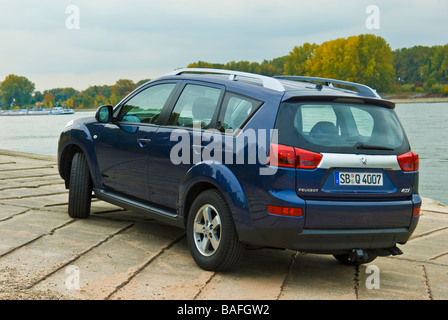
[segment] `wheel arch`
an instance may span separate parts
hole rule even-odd
[[[251,224],[250,216],[245,194],[241,185],[238,180],[230,169],[222,164],[203,162],[192,167],[185,176],[180,186],[178,202],[178,209],[179,215],[183,217],[185,225],[186,223],[189,211],[194,200],[198,195],[207,190],[214,189],[221,193],[228,205],[232,214],[235,225],[238,232],[244,225]]]
[[[61,153],[59,161],[59,171],[60,175],[65,182],[65,186],[67,190],[69,185],[70,179],[70,172],[72,164],[73,158],[76,153],[83,152],[83,151],[78,145],[74,144],[69,144],[71,145],[67,145]]]
[[[93,173],[92,172],[91,163],[89,157],[89,153],[84,150],[80,145],[73,143],[65,146],[63,150],[60,152],[58,165],[59,167],[59,173],[62,178],[65,182],[66,189],[70,188],[69,187],[70,181],[70,173],[72,165],[74,155],[77,153],[83,153],[87,161],[88,166],[92,183],[94,183]]]

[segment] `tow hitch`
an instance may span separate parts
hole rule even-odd
[[[368,254],[362,249],[353,249],[351,253],[349,254],[348,259],[351,262],[358,262],[362,263],[367,261],[368,257]]]

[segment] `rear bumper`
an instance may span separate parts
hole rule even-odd
[[[414,200],[391,201],[324,201],[306,200],[306,207],[305,220],[304,229],[360,229],[375,229],[406,228],[410,226],[413,215],[414,207],[416,204]],[[420,202],[417,206],[421,206]]]
[[[276,232],[265,230],[261,232],[262,238],[273,247],[284,248],[306,252],[334,254],[357,248],[364,249],[371,249],[390,248],[398,243],[403,244],[407,242],[412,233],[410,229],[406,228],[395,228],[393,229],[352,230],[303,230],[299,233],[292,231],[280,230],[277,235]]]
[[[419,216],[413,216],[414,207],[421,207],[421,200],[418,195],[414,195],[412,200],[401,201],[361,202],[355,202],[313,201],[312,205],[320,210],[308,210],[308,201],[299,205],[304,209],[304,215],[300,218],[294,218],[275,216],[266,213],[265,219],[258,219],[253,223],[253,227],[239,233],[244,235],[242,241],[246,243],[260,246],[291,249],[306,252],[336,254],[355,249],[377,249],[390,248],[397,244],[404,244],[408,241],[418,224]],[[294,206],[293,202],[289,201],[278,205]],[[309,215],[313,215],[311,219],[312,223],[308,224]]]
[[[361,230],[304,230],[300,236],[300,240],[297,244],[297,249],[307,250],[312,252],[333,253],[338,250],[357,249],[355,248],[369,249],[390,248],[397,244],[397,243],[402,244],[406,243],[412,234],[408,228],[398,228],[394,229],[383,229]]]

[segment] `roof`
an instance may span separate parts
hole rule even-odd
[[[187,74],[206,75],[209,77],[218,75],[225,76],[227,81],[240,81],[258,85],[285,94],[284,100],[300,97],[324,97],[328,98],[332,97],[337,98],[361,98],[369,101],[373,103],[379,103],[393,108],[394,104],[381,98],[377,91],[370,87],[363,84],[352,82],[326,78],[302,76],[285,76],[285,75],[270,77],[252,73],[231,70],[202,68],[184,68],[170,72],[165,76],[178,76]]]

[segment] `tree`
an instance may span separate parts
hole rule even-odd
[[[33,92],[34,92],[35,86],[32,82],[25,77],[12,74],[6,76],[4,81],[0,83],[0,101],[3,101],[3,106],[9,108],[15,105],[20,106],[24,106],[30,104]]]
[[[69,87],[70,88],[56,88],[49,90],[45,90],[43,93],[44,96],[49,93],[51,93],[54,97],[55,101],[59,101],[60,100],[65,101],[75,95],[79,94],[79,91]]]
[[[73,108],[75,107],[75,103],[73,98],[69,98],[68,100],[67,98],[66,105],[68,108]]]
[[[136,87],[139,87],[144,84],[150,81],[152,79],[145,79],[141,80],[136,83]]]
[[[288,75],[305,75],[308,73],[307,66],[307,62],[312,58],[314,51],[318,46],[317,44],[313,43],[314,44],[306,43],[301,46],[295,46],[288,56],[286,56],[285,60],[284,69],[284,73]]]
[[[390,47],[383,38],[372,35],[361,35],[345,38],[341,38],[325,42],[319,45],[306,43],[300,47],[295,47],[287,58],[285,65],[285,72],[294,75],[302,75],[331,78],[362,83],[374,87],[380,91],[386,91],[390,89],[394,79],[393,55]]]
[[[262,70],[262,74],[269,76],[280,75],[284,74],[284,69],[287,58],[287,56],[286,55],[281,57],[275,58],[271,60],[264,60],[261,65]],[[267,69],[266,71],[264,70]]]
[[[44,95],[43,102],[46,108],[51,108],[53,107],[55,102],[55,98],[53,94],[52,93],[48,93]]]
[[[123,98],[135,89],[136,87],[135,83],[131,80],[125,79],[119,79],[111,88],[111,93],[112,93],[121,100]]]
[[[434,49],[433,47],[419,46],[413,46],[415,47],[398,49],[393,52],[394,58],[393,65],[396,71],[396,79],[401,83],[412,84],[416,82],[425,82],[430,72],[430,57],[433,55]]]
[[[191,68],[206,68],[221,69],[225,69],[224,66],[224,64],[212,63],[207,62],[203,61],[199,60],[201,61],[191,63],[186,67]]]
[[[367,85],[369,85],[383,92],[390,90],[393,84],[395,76],[395,70],[393,66],[393,59],[394,59],[392,51],[389,45],[384,38],[369,34],[359,36],[359,46],[358,50],[359,54],[359,61],[361,68],[359,74],[359,81]]]
[[[438,46],[434,47],[434,51],[431,57],[429,58],[430,62],[430,77],[434,79],[438,82],[448,82],[448,45],[443,46]]]

